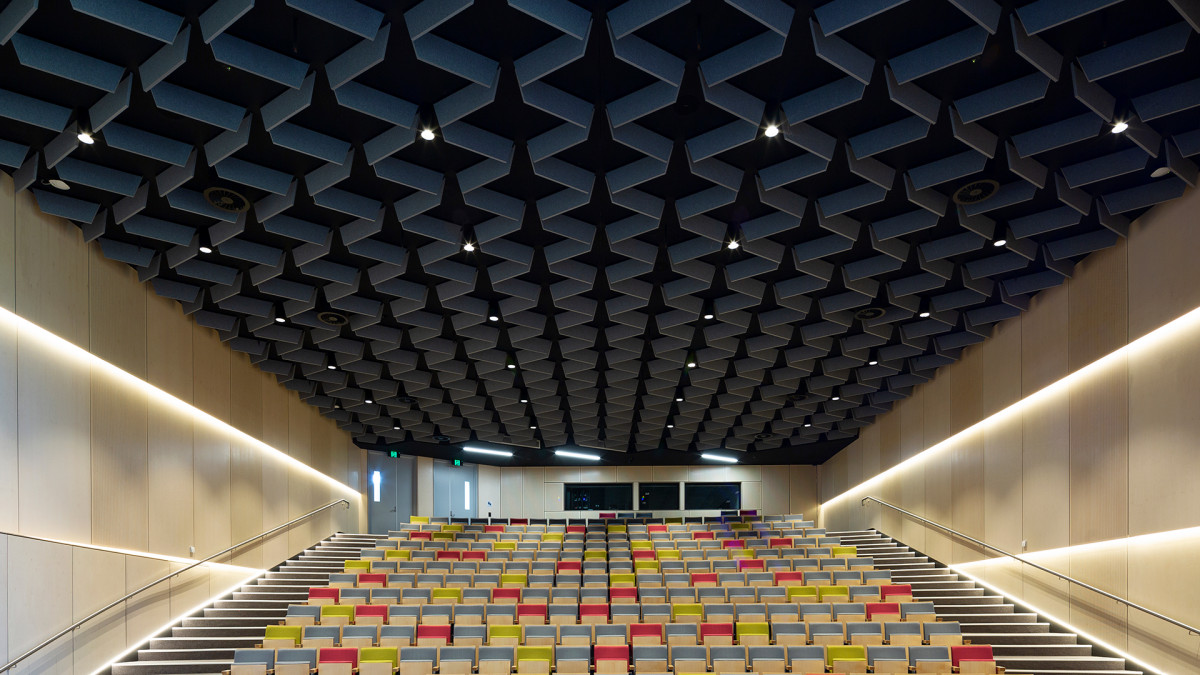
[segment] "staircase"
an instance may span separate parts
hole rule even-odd
[[[1095,655],[1091,644],[1082,643],[1076,633],[1058,632],[1036,614],[1020,611],[1004,597],[962,578],[942,565],[875,531],[828,532],[827,536],[841,536],[843,544],[857,546],[859,555],[873,556],[875,568],[890,570],[894,584],[912,584],[914,600],[934,603],[937,616],[943,620],[960,622],[964,639],[974,644],[991,644],[998,665],[1013,673],[1036,675],[1142,675],[1141,671],[1129,670],[1124,659]]]
[[[1095,655],[1090,644],[1082,643],[1076,634],[1057,631],[1035,614],[1017,611],[1013,604],[878,532],[872,531],[828,532],[842,538],[843,544],[857,546],[859,554],[873,557],[877,569],[891,570],[893,583],[912,585],[916,600],[933,602],[940,619],[961,622],[964,638],[975,644],[992,644],[997,663],[1013,673],[1036,675],[1142,675],[1141,671],[1128,670],[1124,659]],[[261,641],[266,625],[282,622],[288,604],[305,603],[309,587],[327,585],[329,573],[343,571],[343,560],[358,558],[362,548],[372,548],[380,535],[339,534],[298,555],[261,578],[181,623],[136,652],[136,660],[114,664],[107,675],[216,674],[230,667],[235,649],[252,648]]]
[[[329,573],[342,572],[345,559],[359,559],[363,548],[373,548],[379,536],[340,533],[311,548],[197,614],[187,618],[164,634],[151,639],[148,645],[128,657],[135,660],[114,664],[106,675],[197,674],[218,674],[229,669],[236,649],[252,648],[261,643],[266,625],[281,623],[289,604],[304,604],[307,600],[309,586],[327,586]]]

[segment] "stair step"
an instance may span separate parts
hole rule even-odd
[[[261,643],[263,638],[261,634],[257,636],[201,637],[177,637],[155,638],[150,641],[150,650],[156,650],[213,649],[217,648],[238,649],[250,649]]]
[[[228,670],[232,663],[231,659],[223,659],[188,661],[135,661],[113,664],[112,669],[112,675],[130,675],[191,674],[218,675],[224,670]]]
[[[233,661],[235,648],[228,647],[226,648],[200,648],[178,649],[138,649],[138,661],[187,661],[228,659]]]
[[[1009,645],[1030,645],[1069,644],[1073,645],[1078,643],[1078,636],[1072,633],[1044,633],[1022,632],[1020,633],[964,633],[964,639],[969,640],[974,644]]]
[[[1051,656],[1016,657],[1010,656],[996,656],[997,665],[1003,666],[1009,671],[1025,673],[1030,670],[1047,670],[1051,671],[1069,669],[1092,671],[1119,671],[1125,669],[1125,660],[1118,658],[1090,656],[1086,657]]]
[[[946,621],[958,621],[963,624],[994,623],[1026,624],[1036,622],[1036,615],[1031,613],[971,613],[955,611],[944,613],[939,612],[938,617]]]

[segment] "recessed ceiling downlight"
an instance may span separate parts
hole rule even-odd
[[[953,193],[952,198],[955,203],[962,205],[969,205],[978,203],[986,200],[994,196],[999,189],[999,182],[991,179],[981,179],[966,184],[960,187]]]
[[[211,206],[221,211],[233,213],[242,213],[249,209],[250,203],[246,198],[237,192],[225,187],[211,187],[204,190],[203,194],[207,203]]]
[[[56,189],[65,191],[70,189],[70,185],[64,181],[56,178],[48,180],[48,184]]]
[[[346,316],[336,312],[330,311],[323,311],[317,314],[317,317],[320,321],[328,325],[340,327],[346,325],[349,321]]]

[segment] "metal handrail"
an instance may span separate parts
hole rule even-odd
[[[290,521],[225,549],[206,558],[149,583],[94,612],[57,633],[0,668],[0,673],[5,673],[32,655],[95,618],[146,590],[244,546],[281,530],[339,504],[345,504],[348,510],[351,502],[343,498],[318,508]]]
[[[860,505],[865,506],[867,501],[872,501],[946,532],[1013,559],[1063,580],[1101,595],[1125,605],[1130,608],[1140,611],[1186,630],[1190,633],[1200,635],[1200,629],[1181,622],[1064,574],[1037,564],[1002,549],[918,515],[872,496],[867,496],[861,500]]]

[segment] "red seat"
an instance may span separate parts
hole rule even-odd
[[[746,509],[738,511],[741,516],[758,516],[758,509],[752,509],[744,510]]]
[[[745,543],[743,540],[735,539],[728,539],[722,541],[722,548],[745,548]]]
[[[506,527],[503,525],[484,525],[484,533],[502,533],[506,531]]]
[[[616,512],[606,513],[602,512],[597,515],[601,519],[616,519]]]
[[[445,560],[462,561],[462,551],[435,551],[435,560]]]
[[[635,587],[609,587],[609,595],[610,599],[622,598],[636,601],[638,597],[637,588]]]
[[[561,561],[556,563],[556,573],[581,573],[581,563],[578,561]]]
[[[510,525],[514,525],[527,526],[528,524],[528,518],[511,518],[509,522]]]
[[[704,583],[718,584],[718,573],[690,573],[690,581],[693,586]]]
[[[480,550],[476,551],[472,550],[472,551],[462,551],[462,561],[482,561],[486,560],[486,551]]]
[[[439,646],[446,646],[450,644],[452,633],[452,629],[450,625],[443,625],[421,624],[416,627],[416,636],[417,644],[424,644],[421,640],[430,640],[440,642]]]
[[[586,527],[581,525],[577,525],[573,526],[566,526],[566,533],[586,533]]]
[[[788,572],[774,572],[774,581],[777,586],[800,585],[804,585],[803,572],[797,571],[792,571]],[[797,582],[795,583],[788,583],[790,582]]]
[[[710,637],[728,637],[732,639],[734,632],[734,624],[730,623],[701,623],[699,632],[701,642]]]
[[[591,616],[591,617],[600,616],[607,618],[609,614],[609,605],[606,603],[586,603],[578,605],[580,617]]]
[[[493,603],[500,599],[519,601],[521,590],[520,588],[493,588],[491,591],[491,596]]]
[[[358,583],[360,587],[366,584],[375,584],[386,585],[386,579],[387,575],[382,573],[369,573],[367,574],[360,574],[358,577]]]
[[[711,540],[715,539],[715,534],[710,531],[698,531],[692,533],[693,540]]]
[[[792,538],[771,538],[767,541],[770,548],[778,547],[789,548],[793,547],[794,543]]]
[[[954,646],[950,647],[952,666],[956,668],[960,666],[960,661],[980,661],[987,662],[994,661],[993,651],[991,645],[971,645],[967,646]]]
[[[888,598],[896,596],[901,597],[912,597],[912,586],[907,584],[901,585],[884,585],[880,587],[881,600],[887,601]]]
[[[881,620],[874,617],[900,616],[900,610],[899,603],[865,603],[866,615],[867,622]]]
[[[657,524],[659,525],[648,525],[647,528],[648,533],[664,533],[668,531],[667,525]]]
[[[633,550],[631,554],[632,560],[652,560],[656,559],[656,553],[652,550]]]
[[[371,617],[375,617],[382,618],[385,623],[388,615],[388,605],[375,605],[361,604],[355,605],[354,614],[356,623],[360,618]]]
[[[544,619],[548,614],[548,606],[545,604],[538,604],[522,603],[517,605],[517,617],[528,616],[540,616]]]
[[[737,562],[737,569],[739,572],[746,571],[765,571],[765,561],[760,559],[739,559]]]
[[[325,599],[332,600],[335,605],[340,601],[340,588],[333,588],[315,587],[309,589],[309,600],[320,599]]]
[[[631,640],[638,637],[648,637],[656,640],[656,644],[662,644],[663,640],[663,624],[651,623],[634,623],[629,625],[629,632]]]
[[[594,660],[598,663],[602,661],[618,661],[624,663],[626,670],[628,667],[630,653],[628,645],[597,645],[594,649]]]
[[[421,540],[432,541],[432,532],[409,532],[409,540]]]
[[[339,648],[327,647],[319,649],[318,654],[318,663],[350,663],[353,668],[357,668],[359,651],[357,648]]]

